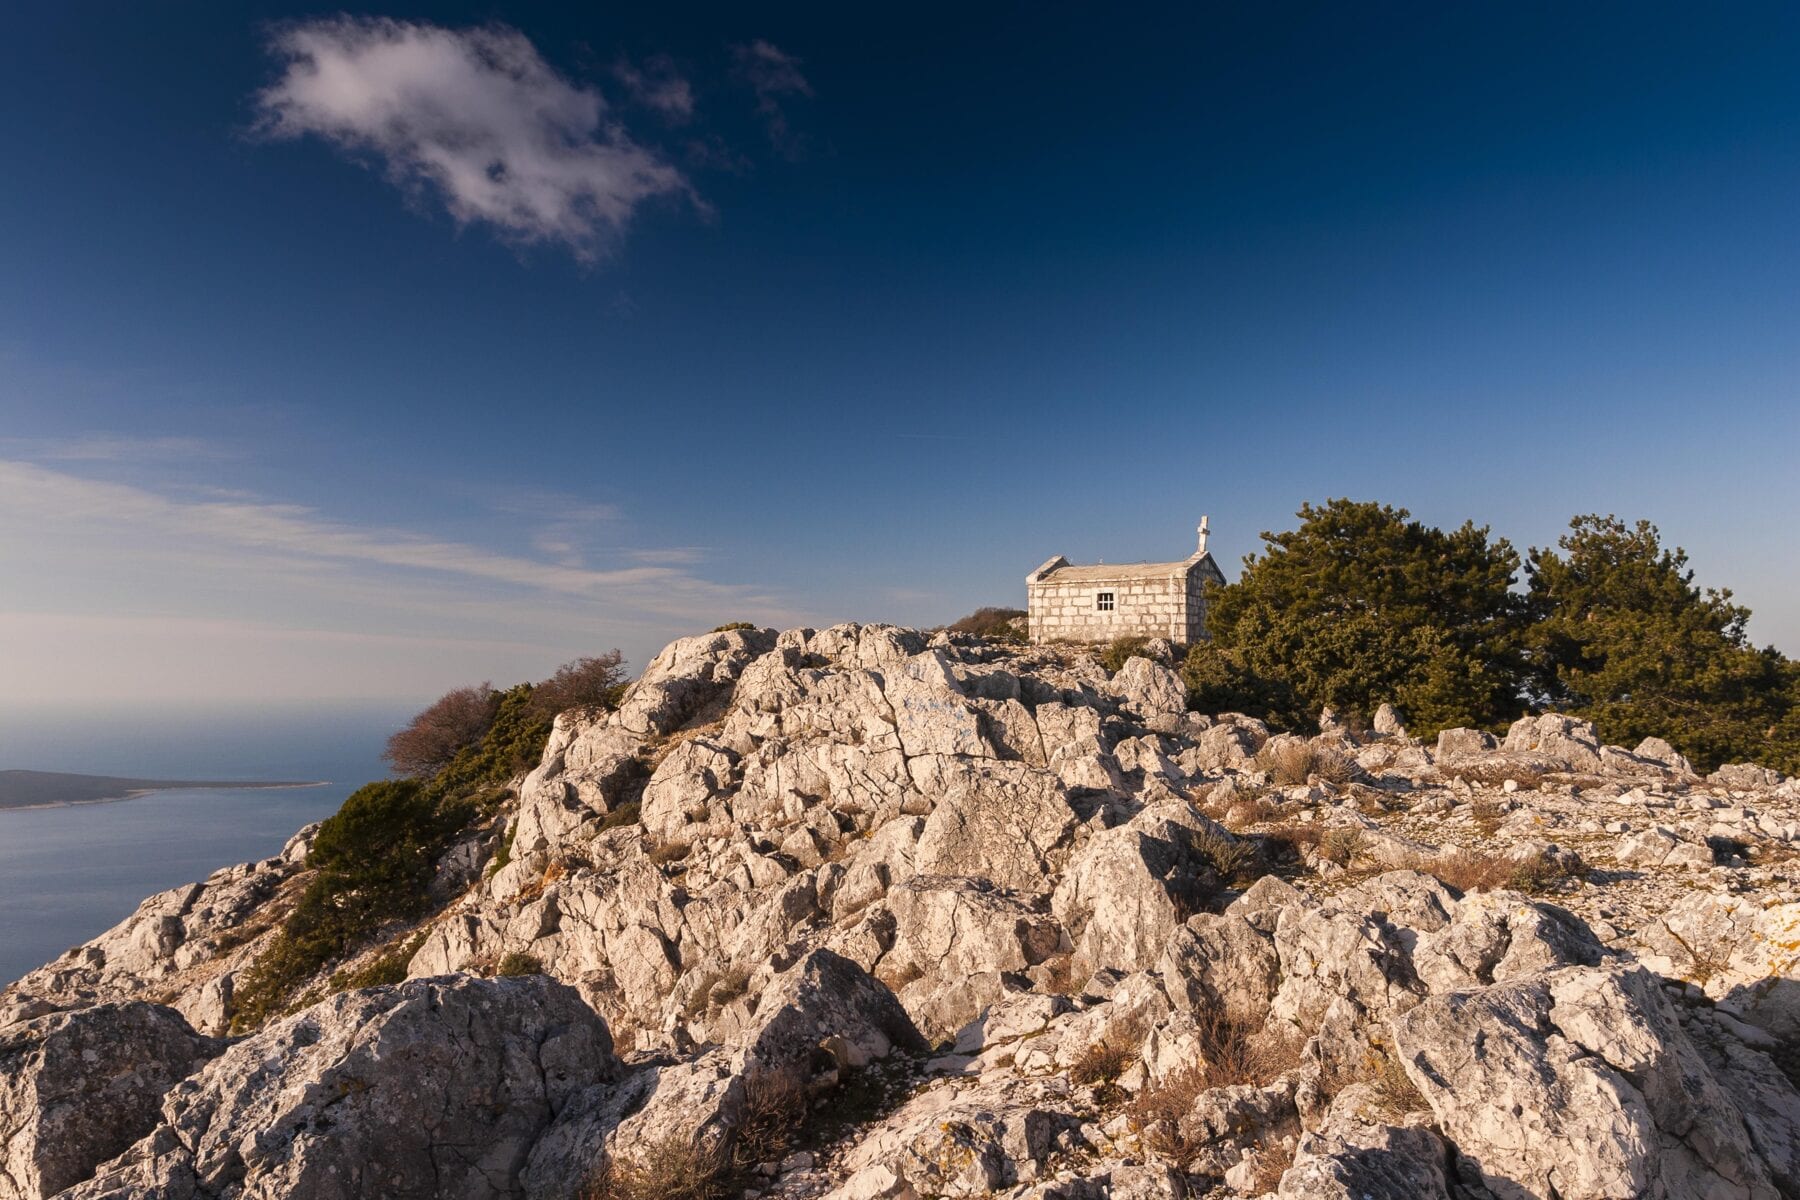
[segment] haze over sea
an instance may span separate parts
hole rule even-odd
[[[388,773],[378,757],[385,736],[409,714],[364,706],[325,708],[107,710],[0,712],[0,767],[159,778],[329,780],[325,786],[293,789],[232,789],[159,792],[124,801],[0,812],[0,987],[119,922],[152,893],[203,878],[220,867],[272,856],[301,826],[331,814],[354,788]]]

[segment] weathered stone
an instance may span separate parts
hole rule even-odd
[[[97,1165],[116,1156],[156,1126],[164,1094],[223,1047],[197,1034],[173,1009],[131,1001],[55,1013],[0,1029],[0,1200],[40,1200],[91,1177]]]
[[[490,981],[466,977],[434,979],[340,994],[269,1027],[232,1047],[164,1098],[163,1126],[68,1195],[69,1200],[174,1195],[304,1196],[323,1200],[380,1195],[388,1197],[523,1197],[517,1174],[542,1130],[577,1090],[616,1071],[607,1028],[567,987],[540,976]]]

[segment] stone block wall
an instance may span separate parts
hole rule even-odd
[[[1030,638],[1034,642],[1057,641],[1106,642],[1127,635],[1167,638],[1178,643],[1196,640],[1203,631],[1204,599],[1201,593],[1201,620],[1198,626],[1190,619],[1191,595],[1199,592],[1203,583],[1189,578],[1196,573],[1183,571],[1161,578],[1059,581],[1054,577],[1027,585]],[[1114,606],[1110,612],[1097,608],[1097,597],[1103,592],[1113,593]]]

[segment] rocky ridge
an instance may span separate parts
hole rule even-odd
[[[330,993],[244,1038],[228,1039],[234,988],[304,884],[308,830],[277,856],[148,899],[128,921],[0,992],[0,1197],[516,1196],[1013,1197],[1800,1197],[1800,967],[1800,784],[1751,765],[1700,776],[1663,741],[1609,748],[1584,723],[1553,714],[1519,721],[1504,738],[1453,729],[1422,745],[1385,709],[1365,731],[1327,719],[1318,738],[1273,735],[1254,719],[1193,714],[1160,646],[1111,673],[1077,649],[1011,647],[878,625],[730,631],[675,642],[658,656],[612,714],[564,714],[502,821],[473,828],[439,863],[439,910],[416,928],[396,926],[358,960],[406,952],[406,983]]]

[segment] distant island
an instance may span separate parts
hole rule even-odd
[[[163,780],[24,770],[0,770],[0,810],[129,799],[149,792],[180,789],[220,789],[281,788],[319,786],[319,781],[239,781]]]

